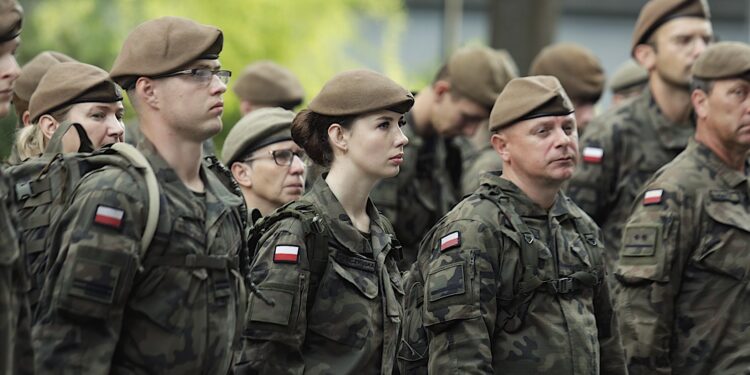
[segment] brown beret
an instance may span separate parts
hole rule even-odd
[[[609,88],[615,93],[632,88],[637,86],[646,84],[649,80],[648,71],[633,60],[629,59],[620,65],[612,76],[609,83]]]
[[[222,160],[225,165],[230,166],[234,162],[258,149],[271,144],[292,139],[291,132],[291,124],[295,116],[293,112],[277,107],[270,107],[256,110],[246,115],[235,124],[228,133],[222,152]]]
[[[495,131],[524,120],[547,116],[564,116],[574,112],[573,106],[558,79],[552,76],[530,76],[511,80],[497,99],[490,116],[489,125],[490,131]]]
[[[708,47],[698,58],[692,66],[692,76],[696,78],[709,80],[742,77],[740,78],[750,79],[750,45],[739,42],[719,42]]]
[[[128,89],[134,84],[138,77],[151,77],[173,72],[198,59],[217,59],[223,47],[223,35],[220,29],[213,26],[203,25],[189,19],[170,16],[144,22],[135,28],[127,37],[119,54],[116,59],[110,72],[110,77],[122,87]]]
[[[448,61],[447,66],[448,77],[452,87],[465,96],[479,104],[488,108],[492,107],[497,97],[510,79],[512,73],[507,70],[507,65],[502,64],[495,51],[489,48],[481,46],[470,46],[459,49],[452,54]]]
[[[241,74],[233,88],[233,90],[238,97],[243,100],[248,100],[259,104],[274,105],[290,103],[298,104],[302,102],[304,95],[303,89],[299,81],[291,71],[271,61],[261,61],[247,66]]]
[[[681,17],[694,17],[708,19],[710,18],[710,11],[706,0],[651,0],[642,8],[636,23],[632,37],[631,50],[631,54],[634,54],[636,46],[646,42],[654,32],[662,25],[670,20]]]
[[[22,24],[23,14],[23,10],[20,4],[15,0],[0,0],[0,43],[8,41],[13,39],[20,35]]]
[[[547,75],[556,76],[571,99],[594,103],[598,101],[604,88],[605,78],[603,69],[598,59],[588,48],[572,43],[560,43],[543,48],[533,61],[529,71],[529,75]]]
[[[37,55],[22,67],[21,72],[14,86],[14,93],[20,98],[28,102],[36,89],[41,79],[51,66],[63,62],[74,62],[74,59],[62,53],[53,51],[46,51]]]
[[[414,102],[414,97],[410,92],[386,76],[367,69],[356,69],[337,74],[326,83],[318,94],[308,105],[309,110],[322,115],[331,116],[342,116],[357,115],[379,110],[386,109],[401,113],[407,112],[412,106]]]
[[[109,103],[122,100],[121,91],[104,70],[95,66],[78,62],[62,62],[51,67],[41,80],[36,90],[32,95],[29,107],[32,122],[36,122],[42,115],[47,114],[66,106],[78,103],[97,102]]]

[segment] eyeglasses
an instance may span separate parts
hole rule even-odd
[[[191,77],[196,81],[206,84],[210,82],[213,76],[217,76],[222,83],[227,84],[232,74],[232,72],[228,70],[213,70],[207,69],[198,68],[194,69],[190,69],[173,72],[155,76],[151,77],[155,79],[163,78],[172,77],[180,75],[187,75]]]
[[[296,156],[304,162],[306,155],[304,151],[293,151],[289,149],[284,149],[282,150],[278,150],[268,151],[269,155],[261,155],[248,158],[243,160],[243,162],[247,162],[252,161],[258,159],[271,157],[277,165],[282,166],[289,166],[292,164],[294,156]]]

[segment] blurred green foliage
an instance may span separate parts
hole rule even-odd
[[[308,101],[315,94],[326,80],[339,71],[365,65],[382,67],[382,72],[408,87],[418,83],[407,81],[398,58],[400,33],[404,31],[406,16],[402,0],[224,0],[216,1],[194,0],[21,0],[25,13],[22,43],[18,53],[18,60],[21,65],[43,50],[56,50],[82,61],[109,70],[127,33],[138,24],[146,20],[167,15],[188,17],[202,23],[218,26],[224,33],[224,48],[219,61],[237,77],[246,65],[259,59],[270,59],[282,64],[298,75],[305,89]],[[230,127],[239,120],[238,102],[231,90],[232,81],[225,97],[224,130],[214,138],[218,152]],[[11,116],[0,122],[0,157],[8,154],[16,119]],[[357,21],[363,17],[382,26],[383,34],[377,38],[379,45],[369,45]],[[365,56],[369,61],[365,64],[354,60],[350,55],[353,50],[357,56]],[[127,102],[126,121],[135,117]]]

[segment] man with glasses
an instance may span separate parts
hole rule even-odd
[[[382,180],[371,193],[371,198],[375,204],[393,224],[397,237],[403,246],[403,260],[399,267],[404,270],[415,261],[420,240],[430,227],[457,202],[461,163],[459,152],[450,139],[462,135],[471,137],[488,118],[494,102],[507,81],[507,73],[494,51],[486,47],[473,46],[460,49],[453,53],[444,66],[440,69],[431,85],[416,93],[414,106],[406,115],[406,124],[402,129],[410,141],[404,149],[404,162],[397,177]]]
[[[239,185],[251,216],[247,222],[251,223],[261,215],[266,216],[279,207],[298,198],[303,194],[305,185],[304,174],[305,174],[304,151],[291,139],[291,124],[295,114],[290,111],[280,108],[262,108],[252,112],[241,119],[229,132],[222,153],[222,162],[231,169],[232,175]],[[258,214],[251,214],[256,209]]]
[[[222,130],[223,96],[230,73],[220,69],[218,57],[223,45],[223,35],[219,29],[182,18],[166,17],[142,23],[127,37],[110,73],[111,78],[126,90],[137,116],[144,138],[137,146],[155,173],[160,193],[158,197],[148,197],[147,183],[138,172],[107,166],[84,177],[77,186],[63,216],[50,233],[52,244],[59,252],[47,277],[38,312],[39,318],[32,331],[38,372],[65,374],[139,373],[166,374],[226,374],[230,370],[244,320],[245,293],[236,260],[245,247],[240,209],[243,200],[226,189],[203,161],[200,143]],[[150,198],[160,201],[159,218],[155,236],[146,250],[141,249]]]
[[[569,183],[568,195],[597,222],[602,229],[609,266],[615,263],[625,222],[641,187],[651,175],[685,149],[695,130],[692,114],[689,86],[691,67],[713,38],[708,6],[704,0],[651,0],[641,10],[633,35],[631,53],[638,63],[648,71],[649,79],[648,86],[640,97],[618,108],[592,120],[580,141],[582,162]]]

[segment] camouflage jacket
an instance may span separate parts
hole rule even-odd
[[[26,296],[28,281],[17,230],[19,224],[16,217],[15,202],[15,195],[11,181],[0,169],[0,374],[21,374],[32,373],[33,355],[31,351],[30,330],[30,312]]]
[[[144,259],[140,259],[140,241],[146,220],[147,200],[145,184],[140,174],[114,167],[105,167],[88,174],[76,186],[63,217],[50,229],[51,243],[59,252],[45,281],[36,322],[32,330],[37,369],[40,373],[89,374],[123,373],[134,374],[227,374],[233,362],[233,351],[238,345],[246,296],[242,279],[233,264],[243,242],[243,231],[238,209],[242,200],[227,190],[205,164],[201,165],[200,176],[205,186],[205,193],[199,194],[190,191],[149,142],[143,141],[139,148],[153,168],[160,185],[161,211],[156,235]]]
[[[560,192],[550,212],[539,207],[512,183],[496,174],[482,175],[481,186],[477,192],[466,198],[444,217],[431,236],[422,243],[418,266],[425,277],[423,319],[429,341],[429,373],[562,374],[624,374],[624,358],[611,305],[597,228],[587,216]],[[574,283],[564,290],[561,281],[580,271],[588,271],[599,275],[598,280],[586,288]],[[526,271],[532,273],[545,282],[530,293],[518,295]],[[538,265],[524,265],[522,249],[529,250],[521,241],[536,244]],[[522,235],[509,220],[521,221],[530,232]],[[516,217],[511,219],[500,211],[498,203],[509,209]],[[508,313],[516,303],[523,300],[526,306],[516,309],[512,317]],[[584,239],[580,232],[590,234]],[[428,251],[430,256],[421,256]]]
[[[235,371],[239,374],[390,374],[393,368],[402,312],[400,304],[403,295],[400,276],[391,246],[391,234],[372,203],[368,202],[367,212],[371,220],[369,241],[356,229],[324,179],[319,178],[313,188],[300,199],[313,204],[322,216],[329,233],[327,265],[314,295],[310,292],[310,266],[305,239],[306,234],[299,220],[292,218],[281,220],[270,230],[268,239],[261,243],[252,265],[251,275],[261,294],[271,301],[270,305],[255,295],[251,296],[248,312],[244,355]]]
[[[746,175],[730,168],[706,147],[692,140],[686,151],[665,167],[646,185],[626,226],[615,276],[623,287],[615,298],[630,374],[745,374],[750,367],[750,337],[747,332],[750,303],[747,286],[750,275],[750,186]]]
[[[480,176],[487,172],[503,170],[502,169],[503,162],[499,154],[489,144],[476,151],[469,162],[464,162],[464,172],[461,179],[461,192],[464,196],[472,193],[479,187]]]
[[[451,180],[446,161],[447,155],[445,139],[435,136],[429,139],[420,137],[415,133],[411,117],[408,113],[406,117],[407,124],[401,129],[410,141],[404,148],[404,161],[397,176],[381,180],[371,193],[371,198],[375,204],[393,224],[397,236],[403,247],[403,267],[415,262],[420,240],[423,236],[457,201],[456,190]]]
[[[669,162],[685,149],[689,139],[694,133],[694,123],[673,124],[663,116],[649,89],[645,90],[642,95],[629,102],[594,119],[587,128],[580,142],[582,161],[569,183],[567,193],[570,198],[594,219],[602,229],[608,265],[613,266],[616,260],[623,228],[636,198],[644,183],[661,167]]]

